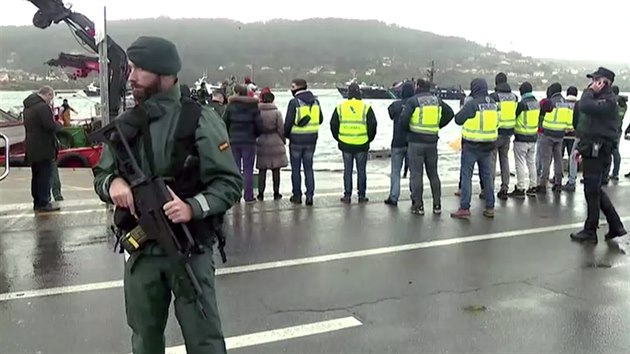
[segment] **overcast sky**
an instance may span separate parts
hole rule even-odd
[[[276,18],[301,19],[316,17],[337,17],[359,19],[377,19],[385,22],[446,35],[463,37],[483,44],[491,43],[501,50],[515,50],[527,55],[565,59],[580,59],[624,62],[630,64],[630,0],[536,0],[520,1],[510,0],[442,0],[438,1],[418,0],[373,1],[384,6],[368,6],[368,1],[318,0],[311,1],[277,0],[261,1],[235,0],[75,0],[66,2],[72,4],[75,11],[82,12],[94,20],[99,11],[99,4],[107,3],[108,20],[165,16],[175,18],[190,17],[229,18],[245,22],[263,21]],[[30,25],[35,6],[26,0],[2,0],[3,9],[0,13],[0,25]]]

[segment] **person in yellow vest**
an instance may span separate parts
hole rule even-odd
[[[294,204],[302,204],[301,175],[301,168],[304,167],[304,173],[306,189],[306,205],[312,207],[315,185],[313,166],[313,159],[317,141],[319,125],[323,124],[323,116],[320,104],[317,98],[307,88],[307,84],[306,80],[297,78],[292,81],[290,89],[294,98],[289,101],[284,126],[285,137],[290,141],[289,148],[289,154],[291,167],[292,195],[289,201]]]
[[[430,183],[433,200],[433,214],[441,214],[441,184],[438,172],[438,155],[437,146],[439,130],[447,125],[454,118],[454,113],[450,106],[430,92],[431,84],[421,78],[417,83],[417,94],[406,102],[400,117],[402,126],[407,130],[408,154],[411,177],[410,182],[412,203],[411,210],[412,214],[424,215],[423,196],[423,171],[425,167]]]
[[[562,149],[565,130],[572,128],[573,112],[574,103],[566,101],[562,94],[562,86],[558,83],[551,84],[547,90],[548,98],[541,106],[540,112],[539,123],[542,128],[542,133],[539,144],[542,169],[542,173],[539,177],[539,182],[536,189],[537,193],[542,194],[547,193],[547,184],[549,180],[551,162],[553,158],[554,166],[554,181],[552,191],[558,193],[562,192]]]
[[[492,183],[490,164],[490,155],[494,148],[498,137],[499,111],[498,103],[493,100],[488,94],[488,85],[484,78],[477,78],[471,81],[471,93],[472,99],[468,101],[454,117],[457,124],[462,126],[461,180],[460,208],[455,212],[451,213],[451,218],[466,218],[471,215],[470,210],[472,183],[472,176],[475,162],[478,164],[480,177],[484,186],[485,204],[483,215],[490,218],[494,217],[494,187]]]
[[[373,140],[376,135],[377,125],[377,121],[371,106],[362,101],[360,87],[355,82],[348,87],[348,99],[338,105],[332,115],[330,126],[333,137],[338,141],[338,146],[342,153],[344,165],[344,194],[340,201],[347,204],[351,203],[352,188],[352,179],[353,167],[355,160],[357,168],[358,202],[363,203],[369,202],[366,194],[367,184],[366,169],[369,145]]]
[[[522,98],[516,109],[516,117],[514,133],[515,137],[514,142],[514,155],[516,166],[517,183],[513,192],[509,193],[509,197],[518,198],[525,198],[525,196],[536,196],[537,176],[535,157],[536,144],[540,110],[540,104],[533,94],[533,88],[530,82],[523,82],[519,88],[520,93]],[[529,184],[525,184],[528,179]]]
[[[496,148],[491,155],[491,171],[493,186],[496,175],[496,169],[497,155],[500,163],[501,179],[501,185],[497,197],[504,200],[508,198],[508,192],[510,180],[510,172],[508,155],[510,147],[511,139],[514,134],[514,130],[516,119],[515,113],[518,102],[518,97],[513,93],[511,88],[507,81],[507,75],[501,72],[496,75],[495,80],[496,85],[495,92],[490,95],[494,101],[498,103],[500,109],[498,138],[496,144]]]

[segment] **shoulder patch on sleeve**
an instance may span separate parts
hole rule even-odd
[[[224,142],[220,143],[218,147],[221,152],[227,150],[229,147],[229,143],[226,141],[222,141]]]

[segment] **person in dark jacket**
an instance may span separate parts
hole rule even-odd
[[[202,82],[199,89],[197,91],[198,102],[202,105],[206,105],[207,104],[210,97],[210,94],[207,89],[206,84],[205,82]]]
[[[433,200],[433,214],[441,214],[441,184],[438,172],[438,156],[437,145],[439,137],[439,130],[447,125],[454,118],[454,113],[450,106],[437,97],[430,93],[431,86],[428,81],[420,79],[417,83],[418,94],[411,99],[407,100],[400,118],[401,124],[407,132],[408,154],[410,163],[412,200],[411,212],[415,214],[424,215],[423,196],[423,177],[425,168],[430,182]]]
[[[520,198],[527,196],[536,196],[537,176],[535,160],[535,155],[540,107],[539,103],[533,94],[533,88],[530,82],[523,82],[519,88],[522,99],[518,104],[516,110],[516,114],[514,148],[514,154],[516,166],[517,184],[513,192],[509,193],[509,197]],[[529,181],[529,185],[525,185],[527,177]]]
[[[56,133],[61,130],[60,126],[54,122],[52,111],[49,106],[54,97],[54,92],[52,88],[48,86],[44,86],[39,91],[28,96],[23,102],[24,108],[23,112],[25,132],[25,155],[26,161],[30,164],[32,173],[31,186],[31,191],[33,199],[34,210],[38,212],[58,211],[60,208],[50,202],[52,165],[57,156]]]
[[[611,86],[614,81],[615,75],[611,70],[601,67],[593,73],[586,76],[593,80],[588,88],[583,92],[579,106],[580,111],[586,115],[584,133],[577,148],[582,158],[584,181],[584,188],[587,205],[587,218],[584,225],[584,229],[570,235],[573,241],[597,243],[597,230],[599,222],[600,209],[604,212],[609,228],[608,233],[604,236],[607,241],[627,234],[622,222],[607,194],[602,188],[602,179],[604,175],[606,165],[610,163],[612,151],[617,144],[619,135],[619,119],[617,105],[617,97],[612,90]]]
[[[619,149],[619,145],[621,137],[623,130],[623,119],[625,112],[622,105],[624,104],[623,98],[619,96],[620,88],[614,84],[611,89],[617,98],[618,113],[619,119],[619,134],[618,141],[612,152],[612,174],[611,171],[611,164],[607,165],[605,171],[606,172],[604,177],[614,181],[619,181],[619,175],[621,160]]]
[[[208,104],[208,106],[212,107],[220,116],[224,116],[226,109],[226,93],[221,89],[217,89],[212,92],[211,100]]]
[[[390,190],[388,198],[383,202],[388,205],[396,206],[400,195],[400,189],[401,171],[404,161],[407,157],[407,133],[400,121],[400,115],[407,100],[414,96],[414,86],[413,82],[408,81],[403,84],[401,91],[402,100],[397,100],[388,106],[388,111],[393,127],[393,135],[391,145],[391,162],[390,185]]]
[[[539,145],[540,149],[540,156],[542,167],[542,173],[539,177],[539,182],[536,188],[537,193],[542,194],[547,193],[547,184],[549,181],[551,164],[553,159],[554,169],[554,182],[552,191],[557,192],[561,192],[562,188],[562,145],[566,129],[572,124],[572,114],[566,122],[557,121],[556,123],[552,123],[554,113],[558,108],[558,104],[566,103],[565,99],[562,95],[562,86],[558,83],[553,83],[547,90],[547,98],[540,107],[539,127],[543,127]],[[564,127],[559,127],[564,124]]]
[[[359,85],[353,82],[348,88],[348,99],[339,104],[331,116],[330,126],[333,137],[338,143],[338,147],[342,152],[344,164],[344,196],[340,199],[342,203],[350,204],[351,200],[352,188],[352,174],[354,162],[356,161],[357,171],[358,199],[359,203],[365,203],[369,201],[366,195],[367,183],[366,169],[369,145],[375,139],[377,128],[377,121],[371,106],[362,102],[361,93]]]
[[[498,156],[501,173],[501,184],[500,189],[497,195],[498,199],[507,199],[510,179],[509,157],[508,156],[512,137],[514,134],[514,129],[516,117],[515,113],[518,102],[518,97],[513,93],[511,88],[507,81],[507,77],[505,73],[501,72],[495,76],[495,92],[489,95],[493,100],[499,104],[499,108],[501,112],[498,132],[499,136],[496,143],[496,148],[491,155],[491,171],[493,186],[495,181],[497,156]]]
[[[301,204],[302,200],[301,179],[301,169],[303,165],[304,170],[306,190],[306,205],[312,206],[315,186],[313,167],[313,158],[317,142],[319,125],[323,124],[323,115],[319,101],[307,88],[307,82],[303,79],[294,79],[291,84],[291,92],[294,98],[289,101],[285,117],[284,128],[285,137],[289,140],[289,154],[291,167],[292,181],[292,194],[290,201],[295,204]]]
[[[453,218],[466,218],[471,215],[470,210],[472,183],[473,164],[478,163],[480,177],[484,187],[483,192],[485,196],[485,207],[483,215],[490,218],[494,217],[494,187],[491,180],[490,155],[495,146],[498,133],[498,105],[488,94],[488,85],[484,78],[477,78],[471,81],[471,97],[454,117],[456,123],[462,127],[461,186],[460,207],[456,212],[450,214]],[[481,121],[482,115],[489,115],[484,120],[492,118],[496,119],[496,126],[490,127],[485,124],[474,124],[474,134],[479,134],[478,128],[491,130],[484,133],[493,137],[484,141],[477,139],[467,138],[466,122],[470,120]]]
[[[254,202],[253,185],[253,171],[256,153],[256,139],[261,135],[262,129],[262,123],[257,98],[247,96],[247,88],[243,85],[237,85],[235,88],[236,95],[229,98],[227,107],[223,118],[227,128],[234,158],[239,169],[244,175],[244,198],[246,202]]]

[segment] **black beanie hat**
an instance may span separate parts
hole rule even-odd
[[[128,57],[131,62],[140,68],[158,75],[176,75],[181,69],[181,61],[175,44],[165,38],[146,36],[141,36],[133,42],[127,50]]]
[[[576,96],[578,95],[578,91],[577,87],[573,86],[570,86],[567,90],[567,96]]]
[[[519,90],[521,95],[523,95],[527,93],[531,93],[533,90],[532,84],[528,82],[524,82],[520,85]]]
[[[497,85],[503,83],[507,83],[507,77],[505,73],[501,72],[495,76],[495,84]]]

